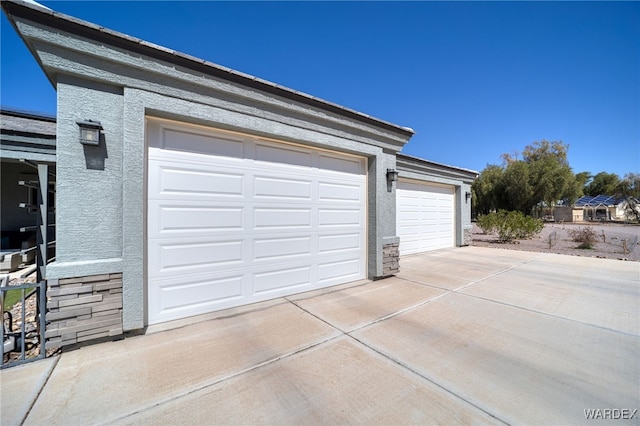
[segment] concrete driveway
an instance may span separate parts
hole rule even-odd
[[[85,347],[51,359],[1,371],[2,424],[76,424],[377,424],[587,424],[589,415],[598,419],[595,423],[640,424],[640,371],[640,263],[470,247],[402,257],[400,275],[385,280],[357,283],[217,313],[191,325],[177,322],[150,330],[146,335]]]

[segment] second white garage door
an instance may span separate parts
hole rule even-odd
[[[148,146],[148,322],[152,324],[361,279],[366,277],[366,159],[190,126],[154,119],[147,122]]]
[[[397,224],[397,234],[400,238],[400,254],[404,255],[455,246],[454,233],[454,188],[449,186],[439,186],[399,180],[397,184],[396,200]]]

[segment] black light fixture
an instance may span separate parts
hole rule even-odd
[[[77,121],[80,131],[80,143],[86,145],[92,145],[96,146],[99,145],[100,137],[100,131],[102,128],[100,121],[86,120],[84,121]]]
[[[469,201],[472,197],[472,193],[470,192],[466,192],[465,195],[466,202],[468,203]]]
[[[398,176],[398,172],[394,169],[387,169],[386,175],[387,179],[387,181],[392,182],[398,181],[397,180]]]

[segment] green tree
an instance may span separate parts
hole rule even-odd
[[[576,180],[576,185],[577,183],[580,187],[580,193],[577,197],[584,195],[584,189],[588,181],[593,178],[593,176],[590,172],[586,171],[582,171],[584,172],[577,173],[575,176]]]
[[[523,153],[523,157],[530,167],[530,184],[533,190],[533,200],[535,205],[541,201],[547,206],[553,208],[558,201],[565,198],[573,198],[575,190],[575,176],[567,161],[568,146],[559,141],[549,142],[543,140],[526,147]]]
[[[617,195],[621,195],[627,197],[633,197],[640,200],[640,174],[636,173],[627,173],[617,186],[615,193]]]
[[[586,184],[592,177],[591,173],[586,171],[575,174],[575,177],[573,183],[569,188],[567,193],[564,199],[570,204],[575,203],[578,199],[584,195],[584,189]]]
[[[530,214],[533,208],[539,200],[534,200],[534,189],[531,184],[531,179],[530,164],[524,161],[513,161],[507,167],[503,174],[502,187],[498,197],[500,201],[501,207],[507,210],[517,210],[525,214]]]
[[[485,214],[500,209],[517,210],[525,214],[530,214],[535,206],[542,202],[552,207],[560,200],[566,199],[573,203],[581,194],[584,184],[590,175],[586,172],[575,175],[569,165],[567,157],[569,146],[560,141],[550,141],[542,140],[526,146],[522,153],[502,154],[503,163],[502,167],[490,165],[483,171],[473,187],[476,198],[476,212]]]
[[[472,184],[473,200],[472,206],[474,210],[474,216],[481,214],[487,214],[492,211],[496,211],[500,207],[498,196],[501,189],[500,187],[503,173],[503,169],[497,165],[487,165],[477,178]]]
[[[529,163],[534,163],[543,159],[552,158],[559,163],[568,166],[567,154],[569,146],[560,141],[550,141],[543,140],[541,141],[537,141],[530,145],[526,146],[522,154],[523,156],[523,160]]]
[[[603,171],[595,175],[589,184],[585,185],[584,193],[591,196],[604,195],[613,195],[618,192],[621,181],[618,175],[613,173],[608,173]]]
[[[559,200],[567,198],[575,198],[576,190],[576,179],[569,165],[567,157],[569,146],[560,141],[550,141],[542,140],[526,146],[522,153],[522,161],[514,161],[508,162],[507,171],[515,166],[514,176],[526,173],[527,186],[522,184],[522,176],[511,183],[507,182],[504,186],[517,185],[513,187],[507,187],[505,193],[509,195],[516,209],[526,214],[530,214],[532,209],[541,202],[552,208]],[[521,163],[527,164],[525,168]]]

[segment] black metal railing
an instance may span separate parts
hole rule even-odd
[[[46,343],[45,339],[46,323],[46,280],[34,283],[26,283],[15,285],[8,285],[8,279],[4,278],[0,286],[0,312],[2,316],[2,330],[3,352],[2,362],[0,368],[5,368],[45,358],[46,354]],[[5,310],[5,301],[10,291],[12,294],[11,299],[15,298],[16,291],[20,296],[14,306],[20,303],[21,309],[17,310],[20,318],[14,318],[11,307]],[[27,303],[33,297],[35,301],[35,309],[29,309],[33,313],[27,314]],[[39,349],[34,352],[35,347]]]

